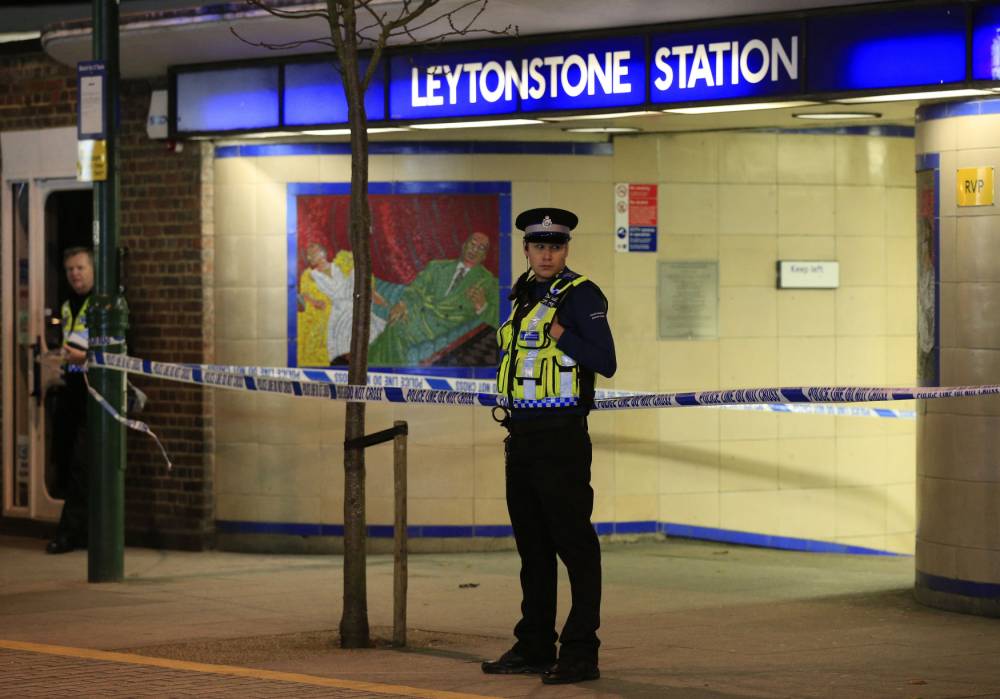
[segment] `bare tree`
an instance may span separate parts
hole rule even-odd
[[[330,35],[280,44],[247,42],[271,49],[289,49],[308,44],[322,45],[333,49],[345,92],[349,115],[351,154],[350,238],[355,268],[352,333],[350,348],[349,384],[364,385],[367,381],[368,353],[372,301],[370,244],[371,218],[368,195],[368,150],[367,119],[364,98],[385,49],[390,43],[425,44],[474,33],[510,34],[511,26],[498,31],[471,28],[486,9],[488,0],[463,0],[448,3],[450,9],[436,8],[441,0],[401,0],[394,2],[371,0],[326,0],[326,8],[283,9],[263,0],[247,0],[248,4],[258,7],[277,17],[294,20],[325,19]],[[344,581],[343,610],[340,626],[341,646],[347,648],[367,647],[371,645],[367,611],[366,571],[365,462],[363,448],[350,448],[344,453]],[[359,402],[349,402],[346,409],[345,442],[365,434],[365,405]],[[361,71],[362,51],[370,52],[369,63]]]

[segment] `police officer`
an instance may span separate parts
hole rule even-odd
[[[87,545],[88,491],[87,484],[88,478],[86,436],[86,405],[87,393],[83,372],[89,341],[86,317],[94,281],[93,255],[88,248],[74,247],[66,249],[63,256],[64,266],[71,292],[61,309],[63,341],[59,354],[64,364],[65,386],[59,395],[53,422],[56,433],[53,440],[54,459],[64,490],[65,500],[55,538],[48,543],[46,550],[51,554],[62,554]]]
[[[520,276],[511,292],[512,316],[496,333],[502,354],[497,376],[498,392],[508,397],[509,412],[503,422],[510,432],[506,440],[506,499],[521,563],[522,615],[514,630],[517,643],[497,660],[482,663],[482,671],[489,674],[541,674],[543,683],[558,684],[597,679],[601,582],[600,545],[592,525],[593,491],[590,485],[592,451],[586,417],[592,406],[596,372],[610,378],[616,370],[614,343],[607,319],[608,301],[596,284],[566,267],[571,230],[577,225],[577,215],[561,209],[539,208],[520,213],[515,226],[524,232],[523,243],[529,270]],[[557,557],[567,566],[573,603],[560,636],[556,635]],[[557,637],[561,648],[556,661]]]

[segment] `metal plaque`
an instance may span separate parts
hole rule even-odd
[[[658,338],[663,339],[686,339],[701,340],[718,338],[718,261],[664,261],[658,263]]]

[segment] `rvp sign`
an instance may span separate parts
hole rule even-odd
[[[958,168],[956,176],[956,204],[960,207],[994,205],[994,169],[990,167],[974,167],[972,168]]]

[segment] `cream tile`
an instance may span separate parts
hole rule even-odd
[[[836,260],[836,239],[832,236],[780,236],[778,240],[778,260]]]
[[[837,434],[835,416],[829,415],[799,414],[788,413],[782,415],[778,422],[780,439],[833,437]]]
[[[520,156],[524,159],[536,158],[548,166],[549,176],[552,181],[570,181],[578,183],[600,183],[606,188],[609,208],[613,197],[613,183],[622,180],[614,175],[614,165],[616,158],[604,155],[555,155],[553,156]],[[653,184],[658,180],[654,172],[646,178],[644,183]],[[524,171],[531,172],[532,164],[526,161]],[[618,148],[617,142],[615,147],[616,153]],[[654,146],[650,141],[650,148]],[[623,180],[637,182],[637,180],[627,180]]]
[[[780,530],[780,496],[777,490],[765,491],[737,492],[721,493],[719,497],[720,503],[720,526],[725,529],[738,531],[777,534]]]
[[[658,439],[658,430],[659,426],[657,414],[655,409],[642,409],[644,410],[615,411],[614,421],[615,427],[615,435],[619,449],[625,442],[641,442]]]
[[[984,550],[976,548],[958,548],[956,552],[956,567],[957,577],[962,580],[980,581],[994,584],[1000,580],[1000,554],[995,550]]]
[[[477,498],[474,502],[474,524],[481,525],[510,526],[510,521],[505,498]]]
[[[669,236],[682,235],[698,236],[713,235],[718,232],[718,185],[711,183],[690,184],[684,183],[666,183],[659,186],[658,214],[661,234]]]
[[[835,233],[839,236],[883,236],[885,232],[886,217],[885,206],[885,191],[884,187],[868,186],[837,186],[836,191]]]
[[[630,339],[645,340],[651,341],[656,339],[657,331],[657,310],[654,296],[631,294],[618,294],[611,301],[614,310],[610,316],[613,322],[613,331],[617,344],[623,349],[627,349]]]
[[[778,441],[779,489],[783,490],[834,488],[836,481],[836,439],[827,438],[785,438]]]
[[[702,442],[681,442],[659,445],[659,490],[660,494],[679,493],[718,493],[720,483],[719,444],[716,440]]]
[[[613,239],[609,234],[600,235],[594,234],[578,234],[574,233],[573,238],[569,245],[567,264],[573,269],[585,274],[607,293],[612,290],[615,279],[614,266],[609,264],[609,257],[615,254]],[[524,269],[528,269],[519,237],[518,245],[512,258],[514,279]]]
[[[913,483],[887,486],[886,507],[886,532],[911,534],[915,531],[916,503],[915,487]]]
[[[262,521],[259,513],[257,496],[251,495],[242,495],[223,493],[217,493],[215,501],[216,519],[227,521]]]
[[[957,150],[992,148],[996,147],[998,142],[997,138],[1000,134],[1000,116],[993,114],[982,114],[973,116],[961,117],[950,121],[955,121],[957,126],[956,133],[957,138],[956,145]]]
[[[259,339],[284,340],[288,335],[287,309],[288,303],[288,291],[284,288],[278,287],[276,288],[258,288],[257,295],[258,311],[257,315],[258,323],[257,335]]]
[[[719,181],[725,183],[773,183],[777,181],[777,135],[769,133],[751,133],[729,132],[720,134],[719,139]]]
[[[689,407],[691,408],[663,409],[657,411],[659,419],[659,435],[661,443],[672,443],[690,441],[710,441],[719,439],[720,429],[721,411],[711,407]]]
[[[255,233],[258,237],[273,236],[284,237],[288,235],[287,202],[287,184],[279,182],[260,182],[256,188],[254,202],[244,202],[245,206],[256,206],[255,219],[255,229],[246,232],[248,234]]]
[[[736,410],[721,408],[719,422],[719,437],[723,442],[735,440],[752,440],[773,439],[777,438],[777,425],[779,417],[776,413],[765,411]]]
[[[420,405],[410,419],[414,425],[419,424],[419,428],[411,429],[408,438],[409,446],[434,447],[470,447],[473,443],[474,408],[465,408],[449,406]],[[456,457],[465,458],[464,452],[460,455],[456,453]],[[468,456],[471,462],[471,451]]]
[[[519,212],[535,208],[553,206],[550,190],[550,182],[536,179],[512,180],[511,189],[512,213],[515,218]],[[612,201],[610,193],[607,198]]]
[[[256,164],[256,158],[237,157],[213,158],[213,174],[215,186],[248,185],[254,184],[260,179]]]
[[[916,322],[916,290],[915,285],[908,286],[890,287],[886,289],[888,317],[887,322],[887,334],[892,335],[900,335],[915,336],[917,327]]]
[[[884,534],[873,534],[875,535],[852,536],[838,536],[834,542],[840,544],[847,546],[864,548],[872,551],[883,552],[887,550],[886,544],[887,538]]]
[[[904,532],[900,533],[887,533],[885,537],[885,545],[884,550],[902,555],[913,556],[915,548],[915,536],[913,532]]]
[[[940,312],[936,319],[939,324],[939,339],[941,348],[957,348],[957,333],[961,318],[958,311],[958,283],[941,282],[939,286],[939,296]],[[924,319],[926,331],[929,336],[933,330],[932,315],[928,312]],[[917,317],[918,321],[918,342],[921,331],[921,318],[920,303],[918,299]],[[928,302],[928,309],[931,307]]]
[[[895,137],[888,137],[883,140],[885,147],[884,179],[886,186],[915,187],[915,182],[915,146],[913,138]]]
[[[719,497],[717,493],[703,493],[701,494],[661,494],[659,498],[659,521],[668,523],[707,527],[719,527]]]
[[[836,502],[837,512],[836,531],[839,542],[849,537],[876,536],[885,536],[886,490],[885,486],[874,487],[841,487],[836,489]],[[867,544],[855,543],[862,546]]]
[[[884,183],[887,146],[885,139],[845,135],[835,137],[836,182],[840,184],[857,185],[879,185]]]
[[[843,386],[879,386],[884,385],[886,374],[887,344],[884,337],[845,337],[837,339],[837,384]]]
[[[719,236],[719,286],[761,286],[774,289],[775,283],[777,252],[777,238],[773,236]]]
[[[351,182],[351,155],[344,155],[326,155],[316,156],[319,163],[319,173],[320,181],[329,183],[338,182]],[[378,162],[386,160],[386,156],[369,156],[369,177],[372,178],[372,166],[376,166]],[[385,170],[384,165],[380,170]],[[389,169],[391,173],[391,162]]]
[[[244,495],[255,494],[259,492],[257,475],[258,467],[258,446],[254,444],[240,444],[218,443],[215,452],[216,458],[214,487],[217,495]]]
[[[671,391],[713,390],[719,388],[719,348],[718,341],[671,341],[658,343],[660,391]]]
[[[720,186],[718,191],[719,211],[719,233],[725,235],[774,235],[777,231],[777,186],[760,184],[729,184]]]
[[[470,497],[413,497],[408,504],[408,518],[411,525],[471,525],[474,521],[474,500]]]
[[[255,423],[257,441],[262,444],[279,445],[320,444],[324,436],[321,411],[316,409],[318,400],[314,401],[290,396],[271,394],[263,394],[258,397],[257,417]]]
[[[850,488],[862,486],[879,486],[884,484],[886,480],[887,439],[883,436],[869,437],[837,437],[837,486]]]
[[[214,187],[214,230],[217,245],[221,238],[228,236],[246,236],[252,234],[256,229],[256,207],[249,204],[255,201],[256,191],[255,185],[249,184],[222,184],[217,181]]]
[[[777,294],[778,332],[782,337],[795,336],[807,336],[812,337],[833,335],[835,331],[836,308],[835,301],[835,293],[823,290],[782,290]]]
[[[615,284],[616,291],[620,289],[633,289],[640,287],[651,289],[657,286],[657,255],[647,253],[609,253],[614,255],[613,259]]]
[[[503,445],[497,446],[475,446],[474,451],[474,494],[477,499],[504,499],[506,490],[505,481],[505,461]]]
[[[940,265],[939,273],[941,282],[951,282],[958,281],[958,265],[957,256],[958,252],[957,237],[957,217],[946,217],[938,220],[939,232],[939,243]],[[932,253],[928,252],[921,252],[918,239],[918,281],[921,273],[920,268],[921,260],[929,260]]]
[[[408,463],[411,473],[420,475],[409,479],[409,494],[411,498],[471,498],[474,493],[475,455],[473,448],[454,448],[408,445]]]
[[[550,183],[551,202],[545,205],[571,210],[578,215],[580,232],[608,233],[614,231],[614,213],[613,184],[606,182],[574,182],[555,180]]]
[[[836,370],[835,343],[833,338],[797,337],[784,338],[779,338],[778,349],[778,383],[783,386],[832,385],[836,383]]]
[[[660,165],[659,156],[660,150],[657,146],[658,137],[648,135],[616,137],[614,141],[613,176],[615,182],[657,182],[660,178]]]
[[[215,246],[214,282],[217,288],[254,286],[258,283],[256,277],[257,261],[256,239],[251,236],[225,236],[216,239]]]
[[[918,384],[917,369],[917,344],[915,335],[888,337],[886,341],[888,366],[886,375],[888,386],[913,386]]]
[[[217,340],[215,344],[215,363],[231,365],[254,366],[260,364],[257,340]]]
[[[286,446],[260,445],[259,450],[257,477],[259,492],[263,495],[298,496],[306,494],[314,495],[323,491],[322,465],[320,459],[320,446],[298,446],[291,448]]]
[[[744,337],[772,337],[777,335],[777,293],[775,289],[763,287],[743,287],[733,286],[720,289],[719,304],[719,321],[720,335],[727,338]]]
[[[778,189],[778,234],[782,236],[831,236],[835,234],[836,188],[831,185],[799,185],[781,184]]]
[[[229,288],[215,289],[215,299],[216,339],[221,340],[241,340],[256,339],[257,331],[257,314],[256,291],[253,287],[235,287]]]
[[[280,287],[286,290],[288,282],[287,251],[288,244],[286,238],[279,236],[267,236],[253,239],[252,244],[256,249],[256,268],[255,273],[258,287]]]
[[[908,187],[886,187],[885,192],[886,222],[885,235],[892,237],[914,238],[916,232],[916,218],[917,210],[916,206],[915,189],[912,185]]]
[[[405,154],[395,156],[393,166],[393,181],[435,181],[468,180],[472,174],[471,157],[466,155],[450,155]]]
[[[777,439],[755,439],[753,440],[732,440],[720,442],[720,492],[767,490],[778,490],[778,474]]]
[[[779,134],[777,141],[777,154],[778,182],[783,183],[815,183],[830,184],[834,183],[835,167],[835,138],[831,136],[788,134]]]
[[[215,436],[217,445],[241,443],[256,443],[255,425],[257,414],[257,395],[248,395],[242,391],[217,390],[214,395],[215,403]]]
[[[915,287],[917,280],[917,253],[915,240],[907,238],[886,238],[887,281],[890,287],[897,286]]]
[[[658,442],[652,441],[635,443],[626,443],[620,446],[616,455],[615,469],[616,496],[652,494],[658,491],[660,470]]]
[[[993,217],[976,217],[960,216],[957,220],[956,251],[956,281],[966,281],[995,282],[1000,281],[1000,263],[995,252],[997,218]],[[942,240],[942,246],[946,242]]]
[[[257,343],[257,364],[261,366],[274,367],[283,367],[296,364],[293,357],[291,362],[288,354],[289,350],[287,338],[276,340],[259,340]]]
[[[260,175],[260,181],[287,182],[320,182],[320,172],[318,156],[273,156],[261,157],[257,159],[257,164]]]
[[[873,237],[846,237],[837,238],[837,256],[840,263],[840,287],[857,286],[870,286],[883,284],[886,278],[887,268],[885,257],[885,239]]]
[[[659,510],[659,496],[654,492],[643,494],[617,495],[615,499],[615,522],[657,521]]]
[[[940,183],[938,205],[938,215],[942,217],[950,217],[956,215],[955,189],[953,175],[947,173],[956,173],[956,152],[941,152],[939,161]]]
[[[915,153],[935,153],[943,151],[955,151],[958,146],[958,119],[936,119],[928,121],[921,121],[917,123],[915,138]],[[979,117],[969,117],[969,119],[976,119]]]
[[[300,523],[312,524],[320,521],[320,498],[316,496],[302,496],[262,495],[254,497],[259,521],[267,522]]]
[[[777,380],[777,338],[761,338],[757,339],[720,339],[720,384],[726,388],[767,387],[776,385]]]
[[[895,435],[887,437],[886,481],[892,485],[905,485],[914,483],[916,471],[916,440],[914,434],[908,435]]]
[[[671,134],[662,136],[659,141],[660,176],[662,181],[671,182],[716,182],[718,178],[718,133],[689,133],[687,134]]]
[[[657,255],[659,260],[684,261],[693,261],[716,260],[719,254],[719,246],[718,237],[714,235],[671,235],[661,237],[658,243]]]
[[[836,303],[836,330],[839,337],[885,335],[886,331],[887,310],[886,289],[880,286],[838,288],[835,293]]]
[[[836,535],[836,492],[831,489],[805,489],[801,490],[782,490],[777,498],[780,510],[779,523],[779,535],[816,540],[830,540]]]

